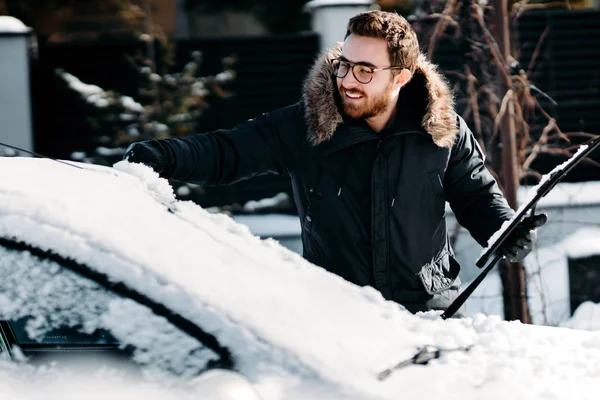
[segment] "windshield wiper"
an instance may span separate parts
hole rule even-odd
[[[498,251],[509,236],[520,223],[527,218],[532,218],[535,213],[535,209],[539,200],[545,196],[578,164],[594,151],[600,144],[600,135],[588,143],[581,146],[577,153],[568,160],[551,171],[539,185],[536,190],[534,195],[528,202],[521,206],[509,223],[503,227],[497,236],[496,240],[492,242],[476,262],[476,264],[479,268],[483,268],[490,258],[493,256],[492,260],[479,275],[450,305],[441,316],[443,320],[452,317],[483,280],[488,273],[495,265],[499,261],[505,257]]]
[[[419,350],[414,356],[409,359],[403,361],[390,368],[384,370],[377,375],[378,380],[384,380],[390,376],[394,370],[400,369],[412,365],[427,365],[430,361],[441,357],[442,353],[457,351],[469,351],[472,346],[462,347],[449,349],[445,349],[431,345],[427,345],[419,349]]]

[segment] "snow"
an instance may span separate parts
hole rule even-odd
[[[534,323],[552,325],[562,325],[569,326],[570,306],[570,298],[568,264],[568,260],[587,257],[600,254],[600,228],[584,227],[567,237],[562,241],[546,248],[537,249],[533,257],[528,257],[525,261],[525,265],[528,275],[528,289],[530,310]]]
[[[69,87],[79,93],[85,98],[88,103],[93,104],[100,108],[108,107],[109,101],[107,98],[107,93],[103,89],[98,86],[84,83],[79,79],[73,75],[64,71],[59,71],[59,75],[68,83]]]
[[[561,182],[551,191],[538,202],[539,207],[549,208],[554,207],[596,205],[600,204],[600,182],[596,181],[590,181],[588,182],[580,182],[576,183],[568,182]],[[518,193],[518,198],[521,203],[530,195],[532,188],[524,186],[520,186]]]
[[[253,212],[257,210],[262,209],[269,207],[274,207],[281,203],[290,201],[288,194],[282,192],[270,198],[267,198],[256,201],[249,201],[244,204],[244,210],[249,212]]]
[[[87,84],[81,81],[80,79],[73,75],[64,71],[60,70],[59,75],[66,81],[70,88],[79,93],[85,98],[87,102],[101,108],[108,107],[111,103],[108,92],[96,85]],[[120,104],[129,112],[140,113],[144,112],[144,107],[129,96],[120,96]],[[126,113],[120,114],[120,119],[124,121],[134,119],[133,115]]]
[[[70,399],[83,398],[91,400],[103,400],[109,395],[113,396],[118,393],[118,399],[139,400],[168,400],[193,399],[184,390],[164,387],[158,384],[147,381],[129,379],[125,377],[114,368],[107,368],[92,374],[84,374],[73,371],[65,372],[51,366],[39,368],[17,365],[0,360],[0,384],[0,397],[4,400],[29,400]]]
[[[226,71],[220,73],[215,76],[215,80],[219,83],[225,83],[230,81],[234,79],[234,73],[231,71]]]
[[[297,216],[281,214],[268,214],[266,215],[237,215],[233,216],[234,220],[251,228],[253,234],[262,237],[275,237],[286,236],[299,237],[301,228],[300,226],[300,222]]]
[[[121,103],[126,110],[133,112],[138,112],[140,113],[144,111],[144,107],[139,103],[135,101],[132,97],[126,96],[122,96],[121,99]]]
[[[189,186],[185,185],[181,185],[176,191],[177,195],[182,197],[186,197],[190,195],[192,192]]]
[[[136,117],[135,115],[127,113],[122,113],[120,114],[119,115],[119,119],[122,121],[131,121],[135,119]]]
[[[562,230],[549,226],[542,229],[552,232],[564,239],[558,243],[553,243],[545,248],[535,249],[524,261],[527,272],[527,283],[528,303],[533,322],[537,324],[569,326],[570,306],[568,258],[582,258],[600,254],[600,230],[593,227],[583,227],[571,233],[564,222],[557,221]],[[582,183],[559,183],[545,196],[540,199],[537,206],[537,210],[544,210],[579,207],[597,207],[600,203],[600,182],[584,182]],[[495,270],[483,282],[468,300],[468,307],[477,310],[491,311],[498,314],[502,313],[502,296],[500,278]],[[567,167],[579,155],[589,148],[583,144],[573,156],[542,177],[541,181],[534,188],[520,187],[518,194],[521,205],[515,215],[522,213],[525,205],[537,195],[537,190],[555,174]],[[488,241],[490,245],[495,242],[510,224],[513,220],[505,222],[502,226]],[[581,226],[586,223],[582,219],[589,217],[586,221],[591,225],[595,224],[593,216],[579,217]],[[489,246],[481,251],[480,257],[489,250]],[[576,225],[576,220],[572,219],[567,225]],[[585,326],[596,326],[593,322]],[[470,283],[465,281],[464,288]],[[538,245],[544,241],[540,240]]]
[[[578,259],[600,254],[600,228],[587,226],[580,228],[568,235],[558,242],[546,247],[535,248],[529,256],[524,260],[527,276],[527,291],[529,311],[534,324],[554,326],[561,326],[589,330],[600,330],[600,326],[596,321],[600,316],[590,312],[590,304],[582,303],[571,318],[570,292],[569,283],[569,259]],[[467,311],[469,315],[479,312],[502,315],[502,290],[500,278],[496,267],[485,279],[469,298],[467,304]],[[463,282],[464,288],[471,282]],[[589,183],[588,186],[596,186],[596,183]],[[578,310],[582,307],[586,309],[582,312]]]
[[[60,74],[63,79],[69,84],[72,89],[85,96],[97,95],[101,95],[106,92],[101,88],[99,86],[86,84],[73,75],[66,72],[61,72]]]
[[[534,198],[537,194],[537,190],[540,188],[549,180],[556,174],[563,170],[577,159],[580,154],[587,150],[588,145],[581,145],[576,153],[571,157],[560,165],[556,166],[553,170],[546,174],[542,176],[539,183],[529,192],[527,198],[523,201],[523,205],[525,205]]]
[[[95,151],[96,151],[98,155],[110,157],[108,156],[121,156],[125,153],[126,149],[121,147],[114,148],[110,148],[102,146],[98,146]]]
[[[0,33],[28,33],[32,30],[29,28],[19,20],[17,18],[10,16],[0,16]]]
[[[595,331],[600,330],[600,305],[589,301],[585,301],[575,311],[574,315],[564,325],[564,326],[575,329]]]
[[[77,164],[81,169],[43,159],[0,158],[0,237],[10,237],[65,256],[128,285],[213,334],[233,355],[238,368],[264,400],[320,398],[334,399],[396,399],[399,393],[405,398],[457,398],[516,399],[596,398],[597,378],[600,373],[600,333],[557,327],[528,326],[479,313],[471,318],[442,320],[436,311],[413,316],[394,303],[385,301],[377,290],[357,287],[315,266],[271,240],[262,241],[228,216],[212,214],[191,202],[177,201],[171,186],[148,167],[119,161],[114,168]],[[31,268],[31,262],[22,262],[30,268],[18,269],[1,267],[7,295],[0,299],[0,315],[30,312],[39,315],[32,332],[43,332],[51,323],[51,316],[67,322],[74,317],[85,320],[89,330],[96,325],[110,329],[120,340],[138,346],[137,359],[161,371],[174,371],[179,376],[190,377],[210,355],[196,357],[200,344],[138,304],[108,294],[83,283],[75,284],[72,276],[55,268]],[[449,349],[473,346],[469,352],[448,352],[425,366],[409,366],[395,371],[384,381],[377,380],[377,373],[411,357],[425,344]],[[73,287],[60,297],[40,296]],[[85,298],[74,288],[84,286],[91,295]],[[68,305],[64,312],[58,312],[63,302]]]
[[[169,131],[169,127],[166,124],[160,123],[156,121],[153,121],[151,122],[153,130],[157,133],[165,133]]]

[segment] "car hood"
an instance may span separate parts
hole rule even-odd
[[[428,397],[445,396],[449,393],[505,397],[514,394],[526,394],[528,398],[542,397],[549,386],[556,393],[572,394],[577,379],[578,389],[585,388],[586,378],[600,373],[600,341],[597,334],[558,328],[533,327],[481,315],[471,318],[442,321],[435,312],[414,316],[396,304],[385,300],[373,288],[360,288],[310,263],[271,240],[261,240],[226,215],[211,214],[195,204],[176,200],[171,186],[148,167],[121,161],[112,168],[80,164],[70,166],[46,159],[0,158],[0,237],[16,239],[70,258],[131,287],[188,319],[212,334],[232,352],[237,368],[253,383],[264,398],[307,398],[328,392],[328,398],[396,398],[401,394],[417,394]],[[428,365],[402,368],[383,381],[376,379],[379,372],[411,357],[423,345],[434,345],[446,349],[473,347],[469,352],[449,352]],[[567,350],[553,354],[559,345]],[[559,366],[571,372],[556,373]]]

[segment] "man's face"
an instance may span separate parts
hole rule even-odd
[[[351,118],[369,118],[374,117],[386,111],[392,99],[396,89],[392,77],[392,70],[377,71],[373,74],[372,79],[368,84],[358,82],[350,70],[344,78],[337,78],[337,84],[341,99],[344,113]],[[390,62],[386,39],[359,36],[352,34],[344,42],[342,50],[342,59],[353,64],[363,64],[376,69],[390,67]]]

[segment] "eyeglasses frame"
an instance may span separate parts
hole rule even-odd
[[[336,77],[341,79],[345,78],[350,70],[352,71],[352,74],[357,81],[362,84],[367,84],[371,82],[373,78],[375,72],[386,70],[405,69],[400,66],[393,66],[382,68],[374,68],[364,64],[360,63],[353,63],[349,61],[345,60],[341,60],[340,58],[334,58],[329,60],[332,64],[336,62],[342,63],[342,62],[346,63],[351,66],[346,73],[342,76],[338,76],[335,72],[334,74]],[[360,66],[368,68],[371,70],[370,81],[364,82],[358,79],[354,71],[354,66]]]

